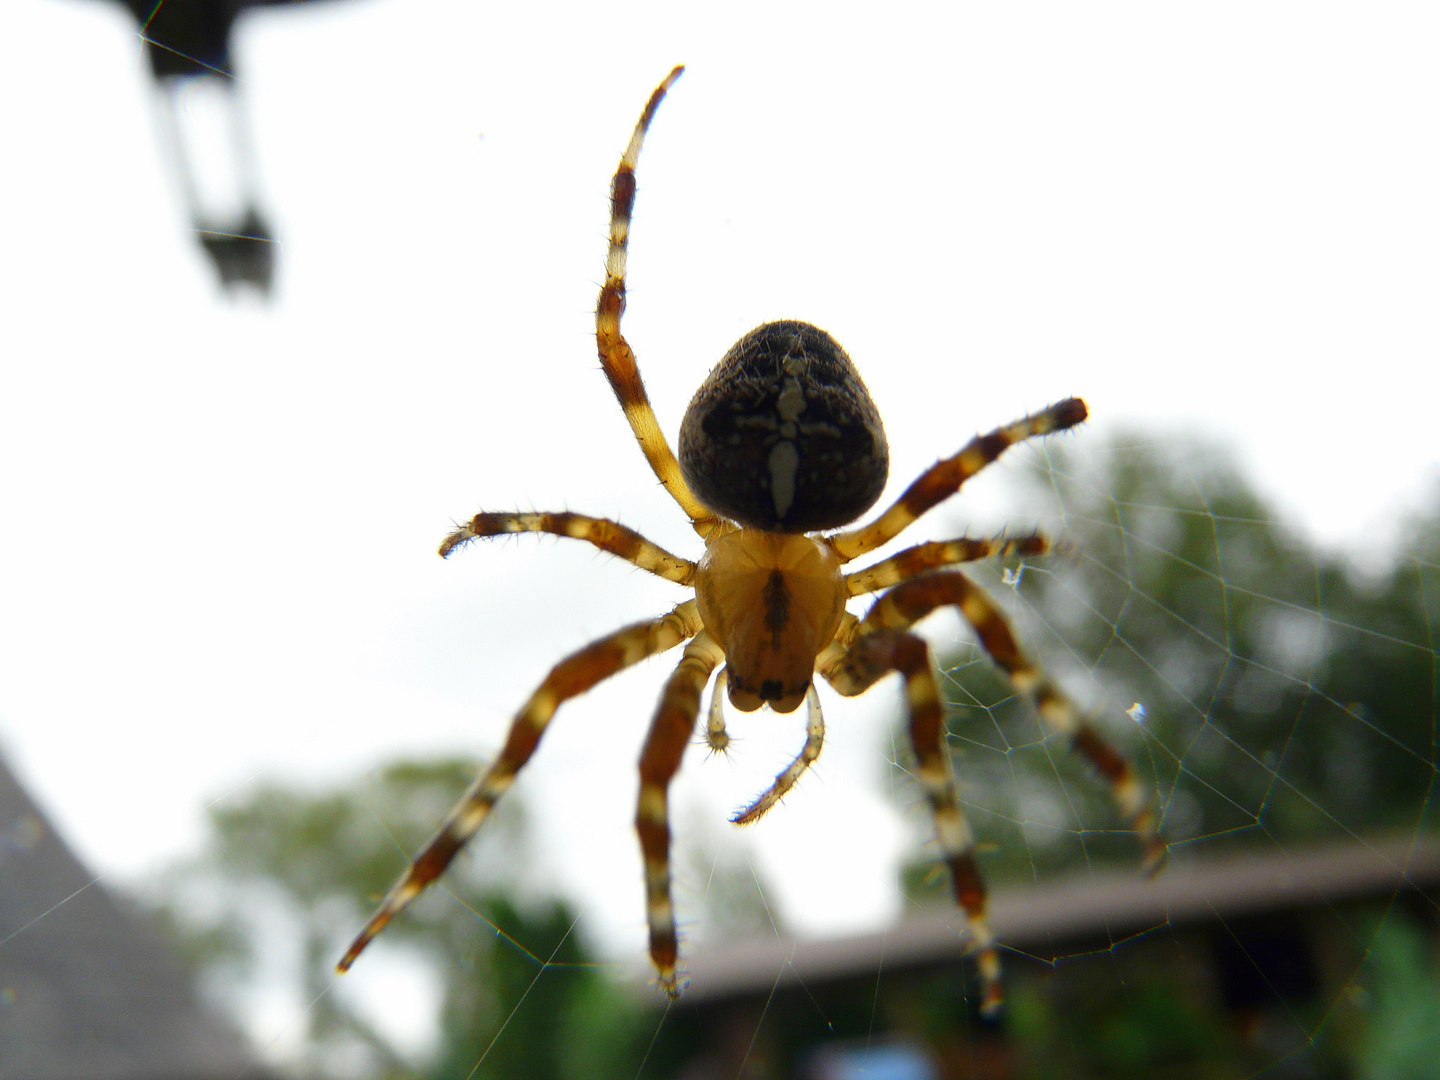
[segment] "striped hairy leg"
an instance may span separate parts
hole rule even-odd
[[[636,126],[611,182],[611,216],[605,280],[599,295],[596,312],[596,339],[601,365],[646,458],[661,483],[689,517],[697,531],[706,536],[717,523],[715,516],[692,492],[656,418],[642,380],[633,350],[623,335],[621,322],[626,303],[626,272],[629,234],[636,192],[635,172],[646,132],[663,97],[685,69],[678,65],[652,94]]]
[[[639,761],[640,785],[635,823],[642,851],[651,955],[661,987],[671,999],[678,998],[683,987],[677,975],[678,942],[671,889],[668,787],[679,768],[684,751],[694,731],[701,696],[714,668],[724,660],[724,653],[703,630],[687,646],[680,661],[664,688]]]
[[[991,558],[1002,559],[1043,555],[1053,550],[1050,541],[1038,533],[1023,536],[926,542],[906,549],[880,562],[845,576],[849,596],[858,596],[888,588],[928,571],[948,566]]]
[[[559,705],[645,658],[672,648],[701,630],[695,602],[687,601],[662,617],[623,628],[584,647],[555,666],[513,720],[498,759],[470,787],[447,816],[435,836],[401,876],[336,967],[344,973],[373,938],[447,868],[460,849],[475,835],[497,802],[532,755]]]
[[[909,736],[916,763],[916,774],[931,810],[941,857],[950,871],[955,900],[967,919],[967,927],[982,983],[981,1013],[990,1017],[998,1013],[1003,1001],[998,953],[986,913],[986,888],[974,857],[976,839],[959,805],[958,792],[945,739],[944,708],[938,690],[928,647],[922,638],[895,627],[879,626],[861,621],[850,649],[819,669],[827,680],[841,695],[857,696],[891,671],[899,672],[904,680],[909,722]]]
[[[1031,416],[974,438],[958,453],[933,465],[906,489],[900,498],[876,520],[862,527],[830,536],[827,541],[847,561],[876,549],[894,538],[927,511],[956,493],[967,480],[999,458],[1006,449],[1029,438],[1054,433],[1074,426],[1086,420],[1087,410],[1083,400],[1071,397],[1052,405]]]
[[[1071,746],[1085,758],[1104,781],[1123,820],[1137,836],[1143,848],[1143,870],[1148,874],[1156,872],[1166,860],[1166,846],[1159,832],[1155,811],[1126,757],[1113,747],[1052,681],[1022,652],[1004,615],[984,591],[959,572],[931,573],[900,584],[878,599],[861,623],[861,635],[871,628],[907,628],[939,607],[953,606],[973,628],[983,649],[1007,676],[1012,684],[1033,703],[1038,714],[1052,731],[1065,737]]]
[[[690,584],[695,574],[695,564],[662,548],[635,531],[610,520],[567,512],[481,512],[448,535],[439,547],[439,554],[444,558],[475,539],[528,532],[554,535],[583,540],[644,570],[678,584]]]

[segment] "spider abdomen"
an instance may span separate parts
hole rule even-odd
[[[788,320],[763,324],[743,336],[720,360],[692,399],[681,425],[678,459],[686,481],[697,497],[715,512],[748,527],[778,532],[800,533],[839,527],[855,520],[877,500],[888,477],[888,447],[879,413],[849,356],[828,333],[808,323]]]

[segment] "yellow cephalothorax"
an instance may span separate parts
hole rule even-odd
[[[888,446],[880,415],[849,356],[825,330],[794,319],[765,323],[746,334],[722,357],[695,395],[681,424],[678,459],[658,422],[621,326],[636,164],[654,111],[682,69],[677,67],[650,98],[613,177],[609,250],[595,317],[600,363],[649,465],[707,546],[698,562],[673,554],[618,522],[571,512],[480,512],[449,535],[439,547],[442,557],[479,538],[531,531],[582,540],[694,593],[663,615],[616,630],[561,660],[516,714],[495,762],[475,781],[387,896],[338,965],[342,972],[397,913],[442,874],[533,754],[558,706],[627,667],[684,643],[684,652],[665,685],[640,757],[636,824],[643,859],[650,951],[661,987],[673,998],[683,989],[671,892],[668,790],[687,746],[695,740],[702,695],[715,680],[703,739],[715,753],[727,750],[723,695],[739,710],[790,713],[806,702],[806,743],[768,789],[731,819],[736,825],[757,821],[788,793],[820,754],[825,735],[816,676],[842,695],[856,696],[893,671],[903,679],[914,776],[931,809],[939,849],[979,961],[982,1011],[993,1012],[1001,1003],[998,953],[986,917],[986,890],[974,856],[976,843],[961,810],[947,744],[945,713],[928,646],[911,628],[933,610],[952,606],[973,629],[980,644],[1047,725],[1088,760],[1108,785],[1120,812],[1145,845],[1147,867],[1158,867],[1166,852],[1149,802],[1128,762],[1021,650],[997,604],[953,566],[979,559],[1044,555],[1050,543],[1038,534],[921,543],[846,574],[845,565],[880,548],[1017,442],[1073,427],[1087,417],[1084,402],[1072,397],[974,439],[927,470],[880,516],[860,527],[852,524],[878,500],[888,480]],[[862,618],[845,610],[848,599],[881,593]]]
[[[694,578],[701,622],[726,655],[729,700],[740,710],[750,712],[767,703],[779,713],[791,713],[805,698],[813,680],[816,658],[835,636],[848,597],[840,558],[824,541],[800,534],[775,533],[741,528],[710,538]]]

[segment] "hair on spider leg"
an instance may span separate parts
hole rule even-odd
[[[731,745],[741,743],[739,739],[732,738],[727,735],[723,746],[715,746],[710,744],[706,738],[700,737],[692,741],[695,746],[702,746],[706,748],[705,761],[718,756],[730,760],[729,753]]]
[[[816,678],[846,697],[858,696],[892,674],[898,678],[912,763],[903,766],[925,800],[982,983],[981,1012],[993,1016],[1002,1001],[999,948],[988,923],[986,886],[975,857],[980,849],[964,811],[934,656],[915,624],[941,609],[954,609],[975,634],[979,650],[1056,735],[1095,767],[1121,816],[1143,844],[1146,866],[1156,866],[1165,849],[1152,807],[1131,765],[1022,649],[999,603],[955,567],[978,560],[1037,557],[1051,548],[1040,533],[919,543],[859,569],[847,569],[855,560],[881,549],[1017,444],[1065,431],[1086,420],[1085,402],[1073,396],[975,437],[921,473],[878,517],[856,524],[878,502],[889,477],[889,446],[880,414],[849,355],[829,332],[796,319],[764,323],[739,338],[704,379],[681,419],[677,457],[652,409],[635,356],[621,329],[639,156],[650,121],[683,68],[677,66],[651,94],[611,178],[608,250],[594,318],[600,366],[652,473],[688,519],[705,550],[694,560],[677,555],[614,520],[570,512],[481,512],[456,526],[439,547],[443,557],[476,539],[529,532],[579,540],[688,590],[687,597],[662,614],[620,628],[561,658],[515,714],[500,753],[451,810],[433,840],[415,857],[337,965],[343,972],[382,928],[446,870],[529,761],[559,706],[649,657],[680,648],[644,736],[634,822],[643,860],[649,949],[659,986],[674,999],[687,982],[679,963],[681,937],[671,887],[670,786],[696,733],[703,695],[714,677],[704,739],[713,754],[730,749],[723,703],[747,713],[766,707],[784,717],[806,705],[804,746],[763,793],[731,819],[739,825],[756,821],[785,798],[819,756],[825,735]],[[847,602],[871,594],[865,614],[850,614]]]

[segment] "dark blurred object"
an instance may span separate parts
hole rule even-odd
[[[246,8],[303,2],[307,0],[121,0],[137,20],[163,104],[162,120],[175,153],[179,180],[198,237],[228,290],[245,284],[268,296],[273,281],[276,244],[271,230],[258,207],[253,153],[239,97],[239,83],[230,54],[230,37],[236,19]]]

